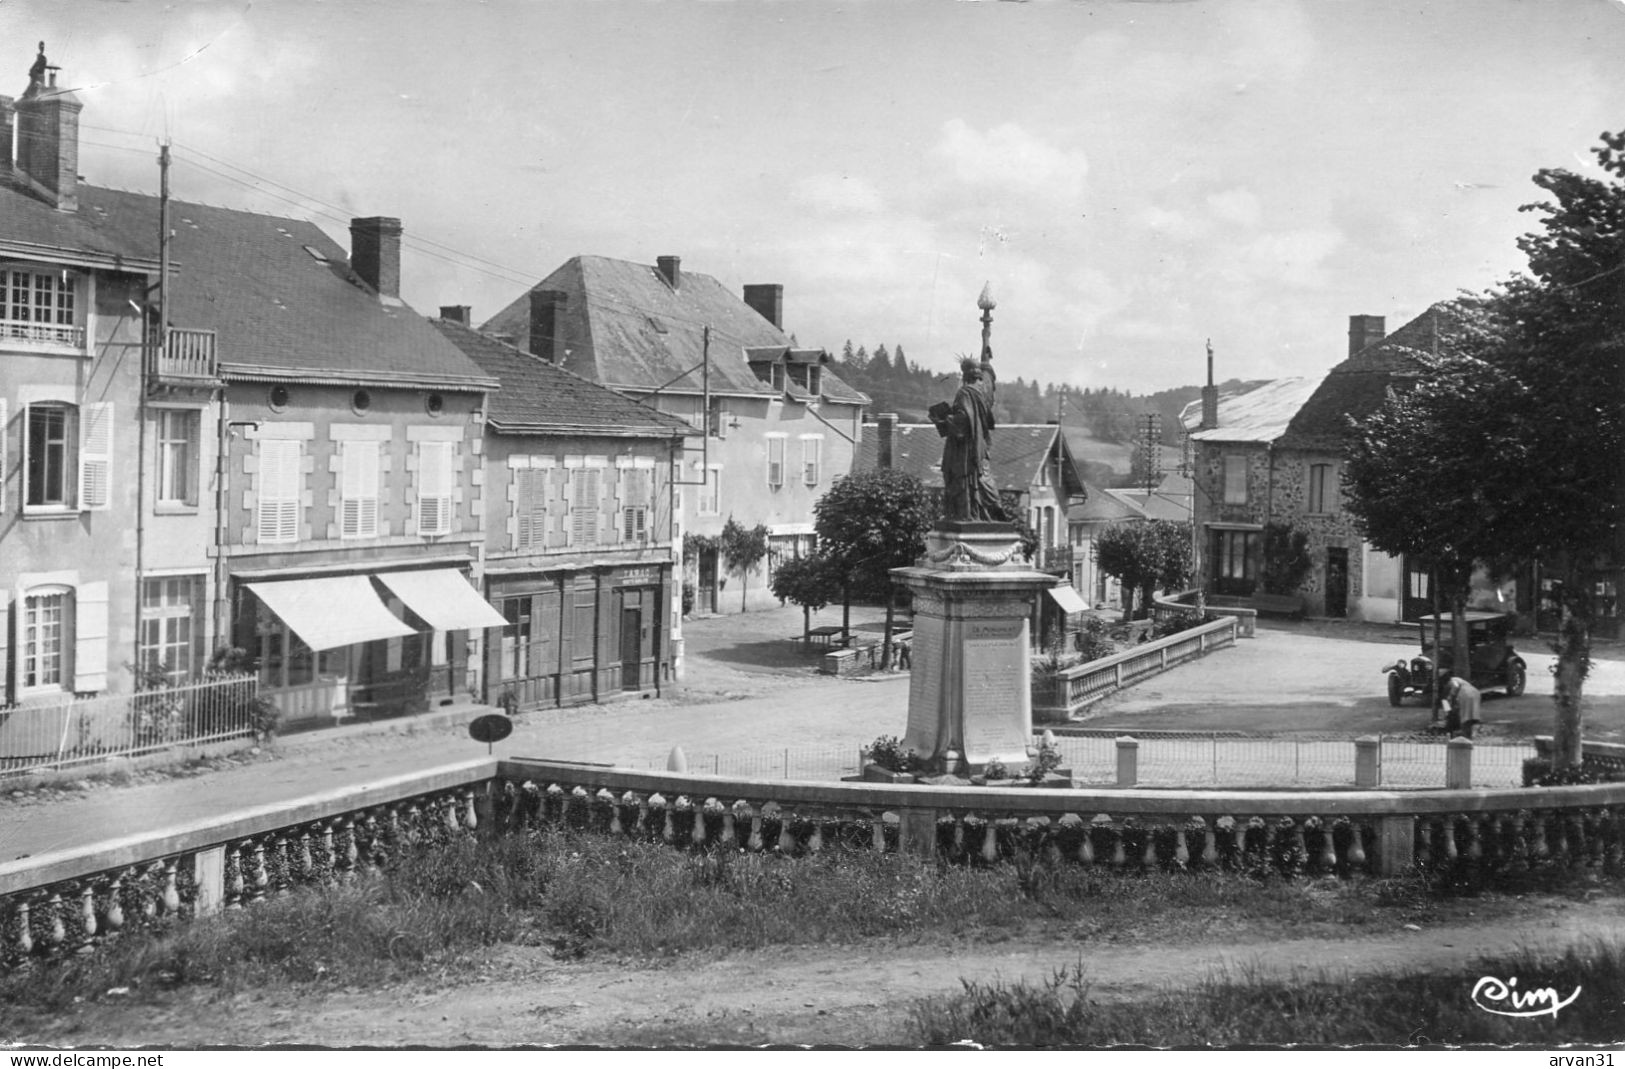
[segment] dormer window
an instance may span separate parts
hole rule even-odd
[[[0,268],[0,344],[64,347],[80,350],[84,349],[84,331],[78,320],[76,300],[79,276],[64,270],[41,270],[30,268]]]
[[[771,365],[771,384],[774,390],[782,392],[786,389],[786,380],[785,365],[782,363],[775,363]]]
[[[808,367],[807,376],[807,389],[810,394],[816,398],[821,395],[821,376],[822,368],[816,365],[812,365]]]

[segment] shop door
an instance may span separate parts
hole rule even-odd
[[[638,690],[641,686],[642,649],[641,644],[641,608],[628,607],[623,609],[621,626],[620,647],[622,670],[622,690]]]
[[[713,549],[701,550],[699,557],[699,578],[695,601],[696,611],[703,613],[716,613],[717,551]]]
[[[1326,568],[1326,614],[1332,617],[1343,617],[1347,615],[1348,573],[1348,552],[1346,548],[1328,548]]]

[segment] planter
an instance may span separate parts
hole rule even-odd
[[[863,769],[862,778],[863,782],[871,782],[893,784],[907,784],[916,782],[917,778],[913,773],[896,772],[868,762]]]

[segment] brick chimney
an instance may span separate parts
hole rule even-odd
[[[567,293],[553,290],[532,290],[529,294],[530,317],[528,334],[529,352],[552,363],[562,363],[562,312],[567,301]]]
[[[83,105],[73,93],[56,88],[57,67],[44,67],[47,79],[44,84],[31,83],[27,92],[13,106],[16,115],[17,145],[14,169],[32,191],[60,210],[77,211],[78,124]],[[10,142],[8,138],[6,153],[10,156]],[[43,50],[39,62],[43,63]]]
[[[657,270],[666,282],[674,291],[680,289],[681,280],[680,263],[680,257],[672,255],[657,257]]]
[[[385,303],[400,303],[400,257],[402,226],[400,219],[387,217],[352,218],[350,228],[352,241],[351,268]]]
[[[439,317],[443,320],[467,327],[471,325],[471,306],[465,305],[453,305],[449,306],[440,306]]]
[[[1365,348],[1385,338],[1385,320],[1384,316],[1358,315],[1350,315],[1349,320],[1349,344],[1348,355],[1353,356]]]
[[[1215,383],[1214,370],[1213,348],[1210,339],[1207,345],[1207,382],[1201,392],[1201,415],[1200,430],[1214,429],[1219,426],[1218,406],[1219,402],[1218,389]]]
[[[894,466],[894,449],[896,426],[899,418],[896,413],[880,413],[878,417],[878,468],[889,469]]]
[[[743,300],[748,305],[777,329],[782,329],[783,284],[746,284],[743,289]]]

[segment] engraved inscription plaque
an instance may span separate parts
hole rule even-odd
[[[945,660],[944,641],[944,621],[937,617],[917,615],[915,619],[910,672],[908,718],[903,744],[926,757],[935,756],[948,746],[949,740],[938,738],[944,721],[942,706],[943,693],[942,680]]]
[[[963,725],[966,758],[975,765],[996,758],[1007,764],[1025,762],[1030,732],[1030,698],[1026,658],[1025,619],[969,622],[966,626],[962,665]]]

